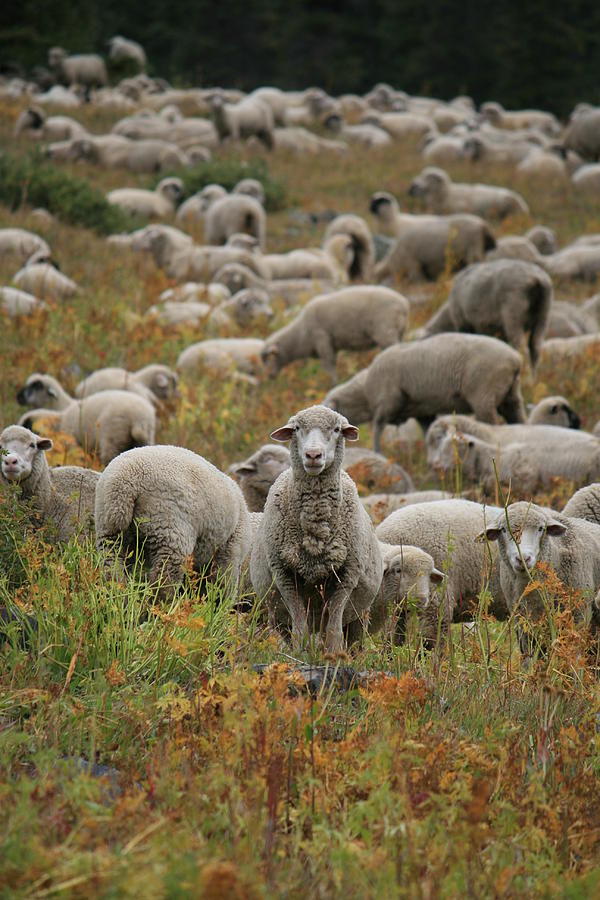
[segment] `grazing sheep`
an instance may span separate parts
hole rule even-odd
[[[581,420],[579,416],[571,406],[567,399],[561,396],[550,396],[542,399],[532,408],[527,417],[527,424],[544,425],[551,425],[571,429],[579,429],[581,425]]]
[[[525,175],[532,179],[538,179],[546,183],[553,180],[558,181],[565,180],[569,174],[565,160],[559,154],[551,149],[547,150],[534,146],[525,158],[520,161],[516,168],[516,172],[521,175]]]
[[[13,277],[12,281],[20,290],[30,293],[39,298],[50,299],[63,299],[72,297],[79,291],[79,287],[74,281],[63,274],[50,262],[44,261],[43,254],[35,253]]]
[[[431,596],[431,591],[444,580],[445,575],[435,567],[433,557],[420,548],[408,545],[392,545],[380,541],[379,545],[383,560],[384,570],[381,588],[374,600],[369,612],[369,631],[373,633],[387,628],[389,622],[393,644],[401,644],[405,641],[408,614],[407,603],[416,601],[416,610],[419,630],[427,647],[434,647],[437,636],[439,603]]]
[[[193,557],[194,571],[201,573],[213,562],[220,572],[230,572],[238,583],[241,567],[251,545],[251,526],[242,493],[235,482],[202,457],[183,447],[160,445],[133,449],[121,454],[108,465],[99,479],[96,492],[95,519],[98,549],[106,552],[109,562],[113,560],[125,568],[127,552],[142,544],[149,582],[161,581],[161,596],[168,596],[182,581],[187,557]]]
[[[106,390],[80,400],[70,397],[52,376],[35,373],[29,377],[17,394],[17,401],[24,406],[44,406],[32,410],[21,417],[18,424],[26,426],[39,417],[56,419],[59,429],[73,435],[79,444],[91,453],[96,452],[104,465],[123,451],[135,446],[154,443],[156,419],[153,405],[143,397],[126,391]]]
[[[19,261],[24,262],[35,254],[40,253],[49,258],[51,252],[49,246],[46,241],[33,232],[18,228],[0,228],[0,260],[8,256],[16,255],[19,259]]]
[[[318,630],[323,616],[327,615],[325,646],[329,652],[341,651],[344,641],[343,626],[354,624],[349,630],[349,638],[358,636],[361,615],[370,607],[382,581],[383,563],[372,523],[361,504],[353,481],[342,469],[345,440],[358,440],[358,430],[342,416],[322,406],[313,406],[292,416],[287,425],[274,431],[271,436],[275,440],[290,441],[291,467],[280,475],[270,491],[251,555],[250,572],[253,586],[259,597],[266,596],[271,615],[278,624],[291,627],[293,642],[300,645],[307,633],[307,624]]]
[[[178,178],[164,178],[153,191],[136,188],[124,188],[111,191],[105,196],[108,202],[119,207],[129,214],[149,218],[154,216],[160,218],[172,215],[178,202],[183,196],[184,189],[183,182]]]
[[[514,130],[519,129],[536,128],[552,136],[560,134],[561,127],[556,117],[551,113],[538,110],[532,110],[506,111],[498,102],[486,102],[481,105],[480,110],[483,117],[496,127]]]
[[[351,214],[345,214],[336,217],[329,223],[324,236],[324,244],[336,234],[343,234],[348,235],[352,238],[354,254],[354,258],[349,273],[351,279],[359,279],[366,282],[370,281],[375,260],[375,251],[372,234],[365,220],[358,216]]]
[[[235,265],[244,267],[264,281],[267,276],[267,270],[261,256],[247,250],[231,246],[191,245],[172,249],[168,240],[163,235],[152,236],[150,250],[157,265],[165,270],[168,276],[179,281],[199,281],[204,282],[219,281],[218,273],[226,266]],[[251,284],[244,284],[243,287],[264,286],[259,282]]]
[[[553,230],[545,226],[538,225],[530,229],[526,232],[525,237],[536,247],[540,254],[545,255],[549,255],[555,253],[557,249],[556,233]]]
[[[428,209],[438,214],[451,213],[470,213],[481,216],[502,219],[509,215],[522,214],[529,215],[529,210],[523,198],[515,192],[504,188],[480,184],[463,184],[453,183],[445,171],[434,167],[426,167],[410,185],[409,194],[423,199]]]
[[[284,447],[274,444],[268,444],[263,446],[243,462],[233,464],[227,471],[238,479],[250,511],[262,511],[270,488],[280,473],[291,465],[289,451]],[[411,491],[413,487],[410,477],[401,466],[388,461],[385,457],[363,448],[346,448],[342,465],[354,481],[369,488],[401,492]]]
[[[574,243],[551,255],[545,256],[540,262],[554,278],[570,280],[595,281],[600,273],[600,246],[593,243]]]
[[[360,424],[370,421],[372,414],[370,405],[366,393],[366,384],[368,369],[362,369],[347,381],[337,385],[330,390],[323,401],[323,405],[339,411],[349,419]]]
[[[271,108],[267,103],[252,97],[247,97],[235,104],[226,103],[220,96],[216,95],[211,100],[211,113],[214,124],[221,142],[228,137],[235,141],[252,136],[259,138],[268,149],[272,149],[274,141],[274,120]]]
[[[529,624],[543,619],[547,613],[546,601],[537,588],[531,584],[531,573],[540,562],[547,564],[566,587],[583,595],[583,604],[572,606],[575,620],[589,622],[593,612],[593,597],[600,586],[600,526],[582,519],[572,518],[529,502],[518,502],[507,506],[481,533],[490,542],[497,542],[499,554],[498,565],[501,588],[511,613],[518,609]],[[518,627],[521,652],[527,657],[533,652],[533,639],[529,631]]]
[[[99,369],[80,382],[75,389],[75,397],[83,398],[104,390],[120,390],[138,393],[152,401],[170,400],[177,395],[178,375],[166,366],[159,364],[150,364],[134,372],[129,372],[125,369],[116,367]]]
[[[596,482],[583,487],[576,491],[563,508],[562,514],[574,518],[580,518],[600,525],[600,482]]]
[[[496,339],[485,336],[458,334],[440,334],[416,342],[392,346],[378,354],[366,371],[363,390],[373,424],[373,450],[381,452],[381,437],[386,423],[398,424],[413,416],[425,427],[436,415],[454,410],[458,412],[473,411],[483,422],[496,422],[500,413],[510,422],[525,422],[525,415],[520,388],[521,359],[517,352]],[[343,396],[331,401],[340,412],[344,412]]]
[[[44,111],[36,106],[31,106],[22,112],[16,121],[13,133],[15,137],[23,134],[48,141],[63,141],[87,137],[87,131],[80,123],[70,117],[62,116],[54,116],[48,117]]]
[[[274,124],[278,126],[285,126],[287,122],[287,109],[288,105],[286,95],[283,91],[278,88],[265,86],[257,88],[249,94],[249,98],[255,99],[268,106],[271,110],[273,117]]]
[[[376,529],[377,539],[388,544],[418,546],[432,557],[436,568],[443,572],[446,578],[442,595],[430,611],[428,622],[434,633],[424,633],[426,638],[435,640],[439,626],[441,633],[445,634],[451,621],[469,614],[483,588],[488,586],[494,602],[493,609],[497,615],[502,616],[504,609],[495,567],[497,553],[495,549],[475,540],[490,519],[499,511],[497,507],[489,507],[463,499],[449,499],[409,505],[392,513]]]
[[[348,146],[345,142],[327,139],[315,134],[304,127],[284,127],[274,129],[274,148],[298,155],[304,154],[317,155],[324,151],[339,154],[344,154],[348,152]]]
[[[99,473],[92,470],[76,466],[49,467],[44,453],[53,447],[52,440],[37,435],[23,427],[13,425],[4,429],[0,435],[1,464],[0,473],[4,482],[19,484],[22,499],[32,502],[33,509],[41,523],[52,522],[56,530],[56,537],[61,543],[68,541],[74,534],[84,538],[90,531],[93,523],[95,491]]]
[[[374,346],[387,347],[402,339],[408,320],[408,302],[401,294],[386,288],[361,286],[348,288],[332,293],[313,298],[292,322],[267,338],[261,356],[270,375],[275,375],[286,365],[295,360],[310,357],[318,357],[335,382],[337,352],[342,349],[355,350],[369,349]]]
[[[176,144],[160,139],[147,139],[136,141],[117,135],[102,135],[97,137],[89,136],[72,141],[67,156],[73,161],[86,160],[106,168],[126,168],[131,171],[141,173],[154,173],[189,166],[191,160]]]
[[[410,138],[420,139],[431,131],[431,120],[424,116],[403,112],[375,113],[371,111],[363,117],[362,124],[376,127],[385,131],[395,140],[403,140]]]
[[[205,226],[205,238],[207,243],[215,245],[225,244],[233,234],[242,233],[253,235],[257,239],[260,249],[264,250],[266,238],[266,215],[263,207],[257,199],[244,193],[233,193],[214,200],[207,208],[204,216]]]
[[[147,61],[146,54],[142,46],[135,41],[116,35],[108,40],[109,52],[109,59],[113,64],[134,63],[143,71],[147,66]]]
[[[68,86],[80,85],[87,89],[94,87],[102,87],[108,85],[108,76],[105,64],[101,57],[95,54],[85,54],[68,56],[65,50],[59,47],[52,47],[48,53],[48,60],[50,68],[55,74],[57,81]]]
[[[0,309],[11,317],[23,315],[29,315],[34,312],[45,308],[46,304],[29,293],[10,287],[0,287]]]
[[[324,118],[323,125],[342,140],[351,144],[358,144],[370,148],[376,148],[390,145],[392,141],[390,134],[382,128],[369,122],[356,125],[349,125],[345,123],[342,115],[334,112]]]
[[[545,336],[546,339],[554,338],[571,337],[583,334],[593,333],[597,331],[597,324],[592,316],[587,313],[585,309],[573,303],[565,301],[556,301],[551,304]]]
[[[225,328],[230,327],[234,324],[242,328],[247,327],[257,319],[270,318],[274,315],[269,296],[267,292],[258,288],[250,288],[238,292],[231,298],[221,303],[209,314],[208,321],[209,328]]]
[[[517,260],[497,260],[473,264],[456,276],[446,302],[425,326],[425,334],[456,331],[498,336],[519,351],[527,332],[530,361],[533,369],[537,366],[553,297],[552,281],[546,272],[537,265]]]
[[[250,376],[261,374],[263,370],[261,352],[264,346],[264,340],[256,338],[221,338],[202,341],[191,345],[181,352],[176,363],[176,367],[179,371],[189,375],[194,373],[203,368],[213,369],[223,372],[234,370]]]

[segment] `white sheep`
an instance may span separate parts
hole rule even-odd
[[[221,373],[233,370],[249,376],[255,376],[263,373],[263,366],[261,358],[261,352],[264,346],[264,340],[256,338],[220,338],[200,342],[193,344],[182,351],[177,360],[176,366],[177,370],[188,375],[193,374],[204,368],[216,370]]]
[[[255,97],[247,97],[235,104],[226,103],[220,96],[216,95],[211,99],[211,113],[216,130],[221,141],[228,137],[235,141],[252,136],[258,137],[268,149],[272,149],[273,144],[274,119],[270,105]]]
[[[65,50],[59,47],[52,47],[48,53],[48,61],[50,67],[56,75],[58,81],[68,86],[81,85],[86,88],[107,86],[108,82],[108,76],[105,64],[101,57],[96,54],[84,54],[68,56]]]
[[[549,255],[557,251],[557,244],[556,235],[554,231],[546,226],[537,225],[528,230],[524,237],[534,244],[540,254],[545,255]]]
[[[553,298],[552,281],[546,272],[537,265],[517,260],[497,260],[478,263],[470,266],[455,277],[447,301],[425,325],[425,334],[459,331],[497,336],[519,351],[528,335],[528,348],[532,369],[537,366]]]
[[[11,317],[23,315],[29,315],[46,307],[45,303],[29,293],[15,288],[7,287],[0,287],[0,309]]]
[[[80,123],[70,117],[64,116],[47,116],[43,110],[36,106],[30,106],[20,114],[15,124],[13,133],[15,137],[24,133],[28,136],[49,141],[63,141],[87,137],[87,131]]]
[[[542,398],[528,413],[527,424],[544,425],[551,425],[571,429],[579,429],[581,425],[581,419],[565,397],[558,395]]]
[[[38,435],[23,427],[13,425],[4,429],[0,435],[0,447],[1,453],[0,472],[3,481],[19,485],[21,496],[25,501],[30,501],[40,523],[51,522],[56,530],[56,537],[61,542],[67,542],[74,534],[84,538],[89,532],[93,523],[95,491],[99,473],[92,470],[76,466],[62,466],[50,469],[44,452],[52,449],[52,440]]]
[[[78,443],[90,453],[96,452],[104,465],[129,447],[155,443],[156,418],[153,405],[143,397],[126,391],[107,390],[80,400],[70,397],[53,376],[35,373],[29,377],[16,396],[19,404],[39,407],[23,415],[17,424],[27,426],[36,418],[55,419],[61,430],[73,435]]]
[[[232,190],[232,194],[240,194],[252,197],[260,203],[262,207],[265,207],[266,199],[266,194],[263,185],[258,179],[252,178],[244,178],[235,184]]]
[[[208,314],[208,330],[230,328],[235,325],[241,328],[246,328],[257,320],[264,318],[271,319],[274,314],[268,293],[262,289],[252,288],[240,291],[229,299],[222,302]]]
[[[486,102],[481,105],[480,110],[481,114],[496,127],[510,129],[536,128],[552,136],[560,134],[561,127],[556,117],[551,113],[538,110],[529,110],[507,111],[497,102]]]
[[[378,493],[361,497],[361,501],[376,526],[393,512],[406,506],[418,503],[431,502],[446,499],[452,499],[452,493],[436,490],[426,490],[424,491],[411,491],[405,494],[393,493]]]
[[[290,441],[291,467],[280,475],[270,491],[251,555],[250,571],[253,587],[260,597],[266,596],[273,619],[280,625],[291,627],[293,643],[301,644],[309,627],[319,630],[323,615],[327,617],[325,645],[329,652],[341,651],[344,642],[343,625],[349,625],[349,638],[357,637],[362,614],[369,608],[382,583],[383,563],[372,523],[361,504],[353,481],[342,469],[345,440],[358,440],[358,430],[342,416],[324,407],[314,406],[293,415],[287,425],[274,431],[271,436],[275,440]]]
[[[597,324],[593,316],[580,306],[568,301],[554,301],[551,306],[548,318],[548,323],[545,334],[545,339],[568,337],[597,332]]]
[[[364,219],[354,214],[344,214],[334,218],[327,227],[324,237],[324,244],[330,238],[338,234],[348,235],[352,238],[354,254],[354,258],[349,273],[351,279],[358,279],[367,282],[371,279],[373,267],[375,262],[375,250],[371,230]]]
[[[445,171],[435,167],[426,167],[410,185],[409,194],[423,199],[428,209],[439,214],[464,212],[486,217],[502,219],[507,216],[519,214],[528,215],[529,209],[523,198],[515,192],[505,188],[479,184],[465,184],[453,183]]]
[[[75,387],[75,397],[83,398],[104,390],[123,390],[141,394],[152,402],[171,399],[177,396],[178,375],[165,365],[157,364],[150,364],[134,372],[129,372],[125,369],[117,367],[99,369],[88,376]]]
[[[19,228],[0,228],[0,260],[8,256],[16,255],[19,259],[19,261],[24,262],[38,252],[49,258],[51,252],[49,246],[45,240],[33,232]]]
[[[151,173],[190,166],[190,157],[175,144],[161,139],[146,139],[135,141],[116,135],[102,135],[100,136],[89,136],[73,140],[67,154],[67,158],[74,161],[86,160],[106,168],[126,168],[132,172]]]
[[[108,40],[109,52],[109,58],[112,63],[119,64],[133,62],[142,70],[146,69],[147,63],[146,53],[143,48],[138,42],[116,35]]]
[[[302,127],[281,127],[274,129],[274,148],[298,155],[304,154],[317,155],[324,151],[329,153],[344,154],[348,152],[348,145],[342,141],[326,139]]]
[[[255,236],[262,251],[265,247],[266,235],[266,216],[263,206],[256,198],[243,193],[233,193],[217,199],[208,205],[204,216],[205,226],[205,238],[207,243],[217,245],[226,243],[233,234],[245,233]]]
[[[45,261],[43,254],[38,252],[33,255],[13,277],[12,282],[21,290],[43,299],[67,299],[78,293],[79,287],[76,282],[69,278],[61,272],[50,262]]]
[[[559,360],[579,357],[587,354],[591,358],[595,359],[600,348],[600,333],[593,334],[580,335],[569,338],[554,338],[544,341],[541,357],[543,363],[551,363],[556,364]]]
[[[274,376],[286,365],[295,360],[317,356],[335,382],[337,352],[342,349],[355,350],[369,349],[374,346],[387,347],[402,339],[408,320],[408,302],[403,296],[388,288],[356,286],[313,298],[292,322],[267,338],[261,355],[268,372]]]
[[[353,238],[349,234],[339,233],[325,239],[323,248],[302,248],[279,254],[268,254],[262,257],[262,263],[268,273],[267,277],[273,280],[304,279],[324,279],[338,283],[347,283],[354,261],[355,255]]]
[[[181,179],[172,177],[163,179],[153,191],[136,188],[123,188],[110,191],[105,197],[110,204],[116,205],[128,213],[146,218],[153,217],[163,218],[172,215],[178,202],[182,198],[184,188]]]
[[[576,491],[563,508],[562,514],[574,518],[580,518],[600,525],[600,482],[596,482],[585,486]]]
[[[114,561],[126,569],[128,552],[142,545],[149,583],[161,582],[161,596],[168,595],[181,583],[187,558],[193,557],[194,570],[202,574],[212,562],[219,572],[232,574],[237,584],[242,564],[251,546],[251,526],[242,493],[235,482],[202,457],[185,448],[165,445],[129,449],[112,460],[101,475],[96,489],[95,522],[98,549],[106,553],[108,563]]]

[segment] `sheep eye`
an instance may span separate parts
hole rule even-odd
[[[35,449],[36,446],[35,443],[30,443],[29,447]]]

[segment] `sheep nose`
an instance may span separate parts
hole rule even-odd
[[[319,461],[322,457],[322,451],[317,449],[311,450],[308,449],[304,452],[307,459],[315,461]]]
[[[5,455],[3,458],[3,464],[5,468],[12,468],[17,466],[18,460],[18,456]]]
[[[522,552],[523,560],[528,568],[531,568],[534,560],[533,561],[533,556],[531,553],[527,552]]]

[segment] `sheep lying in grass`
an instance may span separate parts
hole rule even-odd
[[[115,390],[106,390],[80,400],[70,397],[54,377],[35,373],[29,377],[16,396],[21,405],[37,406],[44,405],[23,415],[17,424],[27,426],[37,418],[54,419],[61,430],[73,435],[79,444],[91,453],[97,452],[101,462],[105,464],[122,452],[132,447],[154,443],[155,437],[156,418],[153,405],[143,397],[127,391]]]
[[[520,195],[509,189],[480,184],[463,184],[453,183],[445,171],[434,167],[428,167],[411,183],[409,194],[423,199],[428,209],[438,214],[451,213],[470,213],[484,217],[502,219],[510,215],[529,214],[528,206]]]
[[[48,141],[64,141],[87,136],[87,131],[80,123],[70,117],[64,116],[47,116],[43,110],[36,106],[31,106],[22,112],[16,121],[13,133],[15,137],[21,134]]]
[[[544,619],[548,614],[547,603],[540,588],[531,588],[532,572],[541,561],[549,566],[566,587],[581,594],[581,603],[572,605],[575,620],[588,623],[592,617],[597,618],[599,610],[594,598],[600,586],[600,525],[576,518],[572,518],[528,502],[517,502],[500,511],[482,532],[481,537],[498,544],[500,584],[510,612],[519,611],[529,625]],[[531,633],[519,627],[520,646],[524,655],[530,656],[534,647]]]
[[[262,259],[268,278],[273,280],[284,279],[325,279],[337,284],[347,282],[354,260],[354,239],[348,234],[336,234],[326,239],[323,248],[308,248],[293,250],[286,253],[265,255]]]
[[[0,287],[0,310],[4,312],[11,317],[23,315],[29,315],[46,307],[45,303],[29,293],[15,288],[7,287]]]
[[[118,390],[131,391],[140,394],[153,402],[171,399],[177,395],[178,375],[166,366],[159,364],[150,364],[134,372],[129,372],[125,369],[117,367],[100,369],[95,371],[77,385],[75,389],[75,397],[82,398],[106,390]]]
[[[483,117],[496,127],[510,130],[535,128],[551,136],[560,135],[561,127],[556,117],[551,113],[539,110],[528,110],[506,111],[498,102],[486,102],[481,105],[480,110]]]
[[[198,342],[188,347],[179,355],[176,365],[177,370],[188,375],[193,374],[202,368],[213,369],[223,373],[232,369],[244,375],[252,377],[263,373],[264,369],[261,357],[264,341],[257,338],[220,338]]]
[[[124,212],[146,218],[154,217],[163,218],[172,215],[178,202],[182,199],[184,190],[183,182],[178,178],[165,178],[159,183],[154,191],[137,188],[123,188],[110,191],[106,196],[107,201],[111,204],[119,206]]]
[[[377,355],[364,375],[358,374],[348,383],[328,395],[327,403],[344,414],[348,404],[370,414],[373,424],[373,449],[380,453],[383,429],[388,423],[398,424],[414,416],[424,428],[438,415],[448,410],[473,411],[482,421],[495,422],[501,414],[510,422],[525,422],[525,414],[520,388],[521,359],[516,351],[494,338],[462,334],[440,334],[420,341],[392,346]]]
[[[19,228],[0,228],[0,259],[14,255],[18,257],[20,262],[24,262],[35,254],[40,253],[46,257],[50,257],[50,248],[46,241],[33,232]]]
[[[24,267],[13,276],[13,282],[20,290],[30,293],[39,298],[48,299],[66,299],[75,295],[79,290],[79,286],[72,280],[59,271],[52,263],[47,261],[41,253],[35,253],[26,263]]]
[[[276,444],[268,444],[261,447],[247,459],[240,463],[233,464],[228,471],[238,479],[250,511],[262,511],[270,488],[280,474],[291,465],[289,449]],[[342,467],[358,484],[366,486],[370,490],[376,489],[403,492],[412,490],[413,486],[410,477],[401,466],[391,462],[382,456],[364,448],[345,448]]]
[[[433,556],[418,547],[407,545],[392,545],[380,541],[379,545],[383,560],[384,568],[381,588],[374,600],[369,612],[369,631],[373,633],[382,630],[390,632],[394,644],[402,644],[405,639],[409,614],[408,605],[414,603],[417,616],[419,631],[427,647],[435,646],[438,629],[439,599],[431,597],[431,593],[444,579],[444,574],[435,567]]]
[[[44,453],[53,447],[51,439],[38,436],[26,428],[14,425],[4,429],[0,435],[0,447],[1,453],[0,470],[3,482],[19,484],[22,498],[32,502],[32,506],[41,523],[51,522],[55,526],[57,539],[61,542],[66,542],[74,535],[84,538],[90,531],[93,523],[95,491],[99,473],[92,470],[76,466],[49,467]]]
[[[251,555],[250,572],[253,586],[259,597],[266,596],[272,618],[280,625],[290,626],[294,643],[301,644],[309,627],[319,630],[323,616],[327,617],[325,645],[329,652],[341,651],[344,642],[343,625],[349,625],[350,637],[357,637],[362,613],[369,609],[380,587],[383,573],[383,562],[372,524],[361,504],[353,481],[342,469],[345,440],[358,440],[358,430],[342,416],[325,407],[313,406],[292,416],[287,425],[274,431],[270,437],[280,441],[290,441],[291,467],[280,475],[270,491]]]
[[[168,596],[182,581],[187,557],[193,556],[194,571],[202,573],[212,562],[220,572],[229,572],[238,581],[242,564],[251,546],[251,526],[242,493],[235,482],[202,457],[182,447],[158,445],[133,449],[121,454],[108,465],[99,479],[96,492],[95,519],[98,549],[106,552],[109,564],[113,560],[125,568],[127,553],[142,545],[149,582],[161,582],[161,596]]]
[[[537,365],[546,329],[553,296],[552,281],[544,270],[533,264],[516,260],[497,260],[490,262],[476,263],[457,275],[454,280],[447,300],[425,326],[425,334],[456,331],[499,336],[517,350],[521,347],[528,332],[528,346],[532,369]]]
[[[408,301],[395,291],[382,287],[357,286],[313,298],[292,322],[266,339],[262,357],[268,372],[274,376],[285,366],[295,360],[314,356],[318,357],[335,382],[336,376],[336,358],[339,350],[365,350],[374,346],[388,347],[402,339],[408,321]]]

